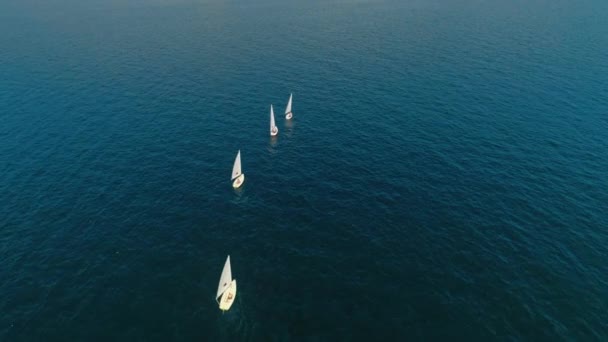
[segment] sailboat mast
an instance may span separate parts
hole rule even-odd
[[[270,128],[272,132],[272,129],[275,125],[275,121],[274,116],[273,107],[271,104],[270,111]]]
[[[285,114],[289,114],[291,112],[292,102],[292,95],[294,94],[290,94],[290,98],[289,98],[285,113]]]

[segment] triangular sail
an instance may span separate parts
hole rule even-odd
[[[218,288],[216,296],[216,301],[224,292],[229,286],[232,280],[231,269],[230,260],[230,256],[228,256],[225,263],[221,276],[218,286]]]
[[[285,114],[287,114],[291,113],[292,109],[292,95],[294,94],[290,94],[290,96],[285,112]]]
[[[231,180],[233,180],[241,175],[241,163],[240,150],[239,150],[236,157],[233,167]]]
[[[272,133],[273,127],[275,127],[275,121],[273,107],[271,104],[270,111],[270,130]]]

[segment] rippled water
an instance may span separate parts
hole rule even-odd
[[[395,339],[406,340],[608,340],[608,180],[608,2],[559,0],[261,1],[130,0],[126,1],[28,1],[0,3],[0,341],[179,341],[192,340],[319,341]],[[233,309],[222,315],[213,298],[227,253],[240,288]],[[268,138],[268,104],[280,115],[291,91],[294,95],[294,123],[277,114],[278,140]],[[232,191],[229,179],[236,150],[241,149],[246,183],[241,191]]]

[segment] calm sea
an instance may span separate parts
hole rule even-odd
[[[608,1],[602,0],[259,0],[255,1],[187,0],[3,0],[0,7],[0,341],[304,341],[454,340],[607,341],[608,332]],[[214,298],[223,263],[229,253],[239,291],[232,309],[222,315]],[[241,191],[231,189],[231,165],[240,148],[246,181]],[[274,104],[280,136],[269,139],[268,105]],[[290,93],[294,93],[294,122],[286,123],[283,113]]]

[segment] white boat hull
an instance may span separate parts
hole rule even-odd
[[[219,302],[219,306],[220,310],[225,311],[229,310],[234,302],[237,292],[237,286],[236,281],[234,278],[226,290],[222,295]]]
[[[274,137],[275,136],[277,135],[279,130],[277,129],[279,128],[275,127],[274,130],[271,130],[270,135]]]
[[[287,113],[285,117],[287,120],[288,120],[292,119],[293,115],[291,112],[289,113]]]
[[[233,183],[232,184],[233,188],[236,189],[240,187],[241,187],[244,182],[245,178],[244,174],[241,174],[241,175],[234,179]]]

